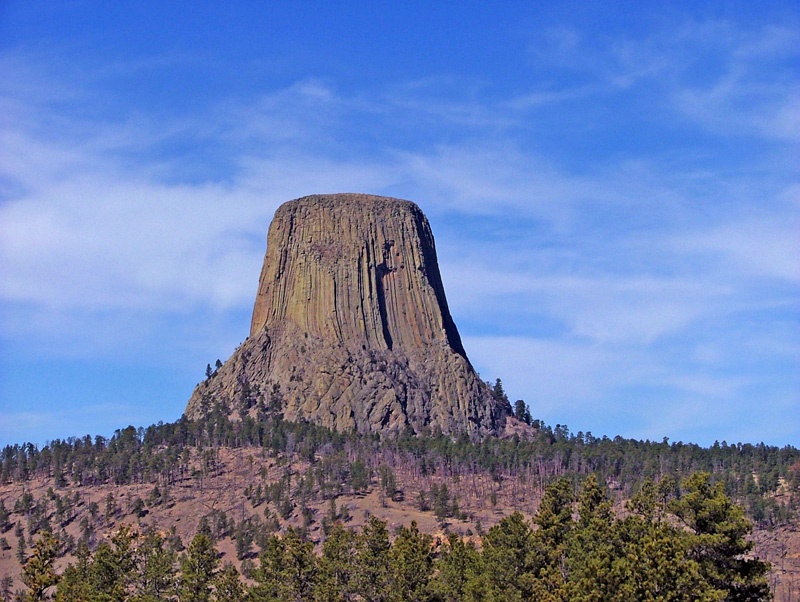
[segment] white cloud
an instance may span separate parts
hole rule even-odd
[[[582,75],[581,85],[548,90],[546,94],[530,93],[531,106],[539,106],[550,99],[565,99],[586,94],[596,98],[646,90],[663,98],[665,102],[654,107],[660,119],[666,123],[678,115],[692,120],[696,127],[738,137],[745,135],[794,142],[800,140],[800,96],[796,75],[796,61],[800,51],[800,30],[789,24],[771,24],[761,27],[746,27],[723,20],[698,21],[687,19],[673,27],[651,30],[641,35],[589,38],[572,29],[560,27],[550,29],[533,47],[531,54],[537,67],[547,73],[553,69]],[[521,108],[526,106],[524,94],[517,105]]]
[[[586,343],[518,337],[464,336],[464,344],[471,361],[484,379],[489,380],[500,377],[508,394],[513,397],[523,396],[539,415],[549,418],[557,416],[559,410],[569,407],[573,413],[594,403],[603,395],[604,384],[613,362],[603,348]],[[536,398],[527,398],[526,392]]]
[[[249,232],[247,225],[260,218],[262,222],[270,218],[258,214],[249,198],[233,197],[215,186],[182,187],[95,177],[56,185],[32,198],[7,203],[0,208],[4,280],[1,290],[4,298],[54,307],[85,307],[174,308],[175,304],[202,301],[205,295],[221,304],[242,302],[236,293],[231,299],[231,287],[242,266],[256,265],[263,250],[244,238]]]
[[[706,68],[700,83],[686,83],[687,74],[683,73],[678,77],[672,97],[675,107],[697,122],[699,126],[735,135],[748,134],[793,141],[800,139],[797,114],[797,107],[800,96],[794,73],[794,65],[800,49],[800,31],[786,26],[769,26],[754,30],[743,30],[726,23],[687,24],[682,38],[690,48],[709,46],[709,41],[714,39],[719,61],[710,69]],[[702,55],[698,53],[695,61],[686,62],[685,70],[689,71],[695,62],[700,63]]]
[[[473,364],[488,381],[500,376],[511,399],[522,397],[531,407],[533,415],[551,425],[568,424],[573,431],[590,430],[596,435],[619,435],[657,440],[666,437],[710,445],[714,439],[737,441],[792,441],[800,401],[796,382],[766,386],[758,369],[735,374],[725,369],[711,370],[692,362],[682,366],[676,365],[675,351],[627,343],[599,344],[588,341],[521,337],[466,336],[463,342]]]
[[[345,93],[328,80],[311,79],[172,119],[134,112],[103,120],[58,108],[97,101],[85,88],[19,76],[29,66],[5,57],[13,72],[2,88],[0,142],[7,151],[0,160],[0,283],[4,339],[36,347],[31,355],[75,354],[155,353],[226,354],[247,332],[230,332],[230,324],[249,313],[271,214],[282,201],[316,192],[364,191],[408,197],[447,229],[436,234],[449,300],[470,356],[487,378],[501,376],[511,394],[526,398],[548,421],[611,434],[624,417],[630,433],[656,437],[713,422],[713,408],[725,407],[734,416],[746,406],[749,388],[764,385],[789,408],[795,383],[780,375],[783,389],[769,389],[771,377],[750,366],[736,377],[737,356],[750,353],[781,371],[799,352],[775,331],[795,313],[800,260],[796,170],[780,151],[754,151],[745,171],[734,155],[711,156],[683,141],[648,155],[619,143],[615,152],[592,151],[590,161],[568,163],[530,134],[540,110],[645,90],[660,100],[640,106],[641,111],[675,111],[692,123],[689,134],[729,135],[732,122],[782,145],[796,133],[795,91],[757,79],[759,61],[785,60],[789,45],[764,33],[748,37],[722,26],[711,73],[703,78],[681,64],[708,35],[689,25],[676,39],[618,40],[575,68],[590,74],[576,84],[544,86],[525,81],[501,100],[485,100],[478,85],[464,93],[462,81],[437,78]],[[579,31],[553,31],[550,50],[534,59],[561,68],[587,48]],[[167,321],[180,342],[154,346]],[[571,134],[575,148],[603,143]],[[779,306],[782,315],[758,313]]]
[[[571,336],[584,338],[597,343],[626,342],[647,345],[663,337],[679,334],[697,321],[725,310],[725,298],[730,291],[719,285],[677,279],[648,277],[634,274],[624,276],[598,273],[593,276],[574,276],[567,274],[536,274],[536,267],[528,271],[510,271],[503,266],[504,255],[496,250],[486,255],[494,261],[478,263],[471,261],[457,264],[449,263],[442,267],[454,310],[466,316],[488,314],[516,314],[529,320],[541,320],[544,315],[563,325],[562,331]],[[525,331],[525,323],[518,326]]]
[[[720,224],[709,229],[676,237],[674,243],[677,251],[681,252],[708,255],[720,268],[747,276],[776,279],[796,284],[800,282],[800,202],[793,208],[789,207],[774,215],[758,215]]]
[[[153,424],[162,418],[154,416],[143,417],[141,409],[129,404],[104,403],[98,404],[88,404],[78,408],[73,407],[44,411],[40,409],[50,406],[47,399],[32,405],[36,410],[17,412],[0,412],[0,440],[3,444],[24,442],[19,439],[19,433],[36,434],[49,431],[54,425],[58,425],[59,431],[58,438],[65,439],[72,436],[81,437],[88,434],[92,436],[99,435],[109,437],[114,433],[108,429],[108,424],[115,424],[115,428],[124,428],[131,424],[141,426],[143,418],[149,420],[148,424]],[[36,444],[43,445],[45,441],[33,439]]]

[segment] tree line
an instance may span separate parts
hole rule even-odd
[[[677,486],[666,479],[659,482],[645,480],[622,514],[614,513],[613,504],[594,474],[584,480],[577,494],[570,479],[559,478],[548,486],[538,511],[529,522],[517,511],[486,532],[478,543],[451,533],[443,542],[419,531],[415,522],[390,534],[385,523],[372,516],[358,533],[336,521],[318,552],[297,528],[267,537],[256,565],[245,577],[231,564],[221,562],[208,526],[201,528],[184,551],[176,550],[167,537],[156,531],[140,533],[124,525],[92,552],[85,545],[78,551],[76,561],[60,572],[54,569],[60,543],[50,532],[41,533],[23,569],[24,592],[1,592],[4,602],[52,599],[65,602],[185,602],[350,601],[363,600],[393,602],[590,601],[757,601],[770,599],[766,564],[749,554],[753,545],[746,540],[752,526],[741,509],[725,494],[723,482],[712,483],[711,474],[698,472]]]
[[[572,433],[566,425],[550,426],[529,417],[530,410],[523,404],[517,408],[522,418],[531,421],[530,437],[504,439],[488,437],[476,442],[465,436],[454,438],[435,432],[403,435],[385,440],[373,434],[337,433],[311,423],[285,421],[279,413],[261,408],[240,420],[231,420],[224,408],[214,407],[203,419],[191,421],[184,417],[173,423],[160,423],[144,428],[127,427],[116,431],[112,437],[87,436],[51,441],[40,448],[30,443],[7,445],[0,452],[0,483],[25,482],[35,477],[52,478],[57,489],[68,484],[80,485],[152,483],[164,490],[191,477],[201,486],[204,478],[218,469],[217,453],[220,448],[250,448],[271,456],[288,454],[318,465],[315,472],[323,496],[336,495],[349,485],[356,487],[386,464],[418,481],[437,475],[467,482],[477,474],[489,474],[496,482],[511,481],[514,496],[542,490],[553,480],[565,476],[577,481],[591,473],[614,488],[620,498],[628,498],[647,479],[670,477],[676,481],[696,471],[707,471],[724,484],[728,494],[744,505],[750,517],[763,527],[783,523],[795,514],[800,504],[800,451],[792,446],[716,442],[710,447],[664,440],[659,442],[594,436],[589,432]],[[473,496],[491,498],[492,492],[475,488]]]

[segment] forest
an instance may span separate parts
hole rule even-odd
[[[577,499],[577,517],[573,517],[573,487],[567,478],[558,479],[547,488],[538,511],[530,523],[517,511],[486,532],[480,548],[454,534],[435,545],[431,536],[420,532],[415,522],[399,528],[392,540],[384,522],[371,517],[359,534],[335,522],[318,556],[312,543],[293,528],[267,539],[246,582],[232,563],[221,566],[210,529],[201,529],[180,555],[159,532],[139,533],[124,525],[91,553],[84,543],[77,552],[77,561],[59,574],[53,569],[60,542],[44,531],[23,567],[22,580],[28,590],[8,599],[43,600],[48,589],[54,589],[54,600],[67,602],[126,601],[232,602],[369,600],[374,601],[452,601],[681,600],[692,601],[772,599],[766,576],[768,565],[745,554],[753,547],[745,538],[751,528],[741,509],[726,496],[722,482],[712,486],[709,473],[696,473],[681,483],[681,497],[672,499],[670,490],[648,480],[627,505],[627,516],[618,519],[594,476],[585,479]]]
[[[453,438],[435,432],[386,438],[366,434],[334,432],[308,422],[287,422],[278,412],[262,410],[241,420],[231,420],[222,407],[211,410],[203,419],[194,421],[182,417],[174,423],[118,429],[111,438],[85,436],[51,441],[40,449],[31,443],[6,445],[0,453],[0,483],[23,482],[38,475],[52,477],[57,487],[69,481],[77,485],[159,483],[165,488],[189,476],[199,481],[215,467],[215,455],[220,448],[251,448],[271,456],[286,454],[307,460],[311,466],[308,481],[315,481],[324,498],[358,486],[382,466],[402,469],[417,477],[433,474],[459,479],[478,473],[491,475],[496,482],[508,479],[541,491],[555,478],[565,477],[577,482],[591,473],[626,500],[648,479],[659,481],[668,477],[676,482],[695,472],[706,471],[723,484],[728,495],[744,506],[749,517],[761,526],[779,525],[794,516],[800,504],[797,493],[800,482],[800,450],[792,446],[779,447],[762,444],[716,442],[709,448],[690,443],[598,437],[589,432],[571,433],[567,425],[550,426],[530,418],[530,409],[517,401],[517,416],[532,425],[531,437],[485,438],[476,442],[465,436]],[[788,492],[784,502],[777,502],[776,493]],[[200,457],[200,466],[190,460]]]
[[[52,441],[41,447],[31,444],[6,445],[0,455],[0,554],[13,554],[20,575],[0,574],[0,600],[34,600],[438,600],[770,600],[779,576],[753,554],[751,528],[773,529],[796,519],[800,500],[800,452],[796,448],[721,442],[706,448],[694,444],[601,437],[534,420],[524,402],[516,402],[514,418],[529,426],[524,437],[451,438],[435,432],[388,438],[355,433],[337,433],[308,422],[287,422],[280,413],[259,408],[241,420],[231,420],[224,408],[211,409],[202,419],[119,429],[110,438],[86,436]],[[437,526],[435,533],[408,522],[390,524],[367,511],[354,518],[350,501],[377,490],[378,507],[410,507]],[[230,496],[194,516],[182,516],[184,532],[151,518],[214,492]]]

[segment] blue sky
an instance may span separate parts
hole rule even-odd
[[[800,445],[800,15],[797,3],[532,3],[372,3],[360,9],[340,2],[49,2],[5,0],[0,12],[0,443],[37,441],[176,420],[208,363],[227,358],[246,336],[269,223],[278,204],[310,193],[359,191],[415,200],[431,220],[450,306],[472,362],[486,380],[502,378],[511,399],[525,398],[536,418],[594,434],[710,444],[718,440]]]

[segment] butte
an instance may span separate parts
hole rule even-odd
[[[196,387],[184,411],[188,418],[199,418],[216,408],[234,419],[263,412],[278,412],[287,420],[306,420],[340,432],[352,430],[392,436],[407,432],[422,433],[466,434],[473,438],[501,432],[510,413],[508,404],[497,400],[471,366],[448,308],[437,259],[434,240],[428,220],[416,204],[404,200],[360,194],[311,195],[280,205],[270,226],[249,336],[217,372]]]

